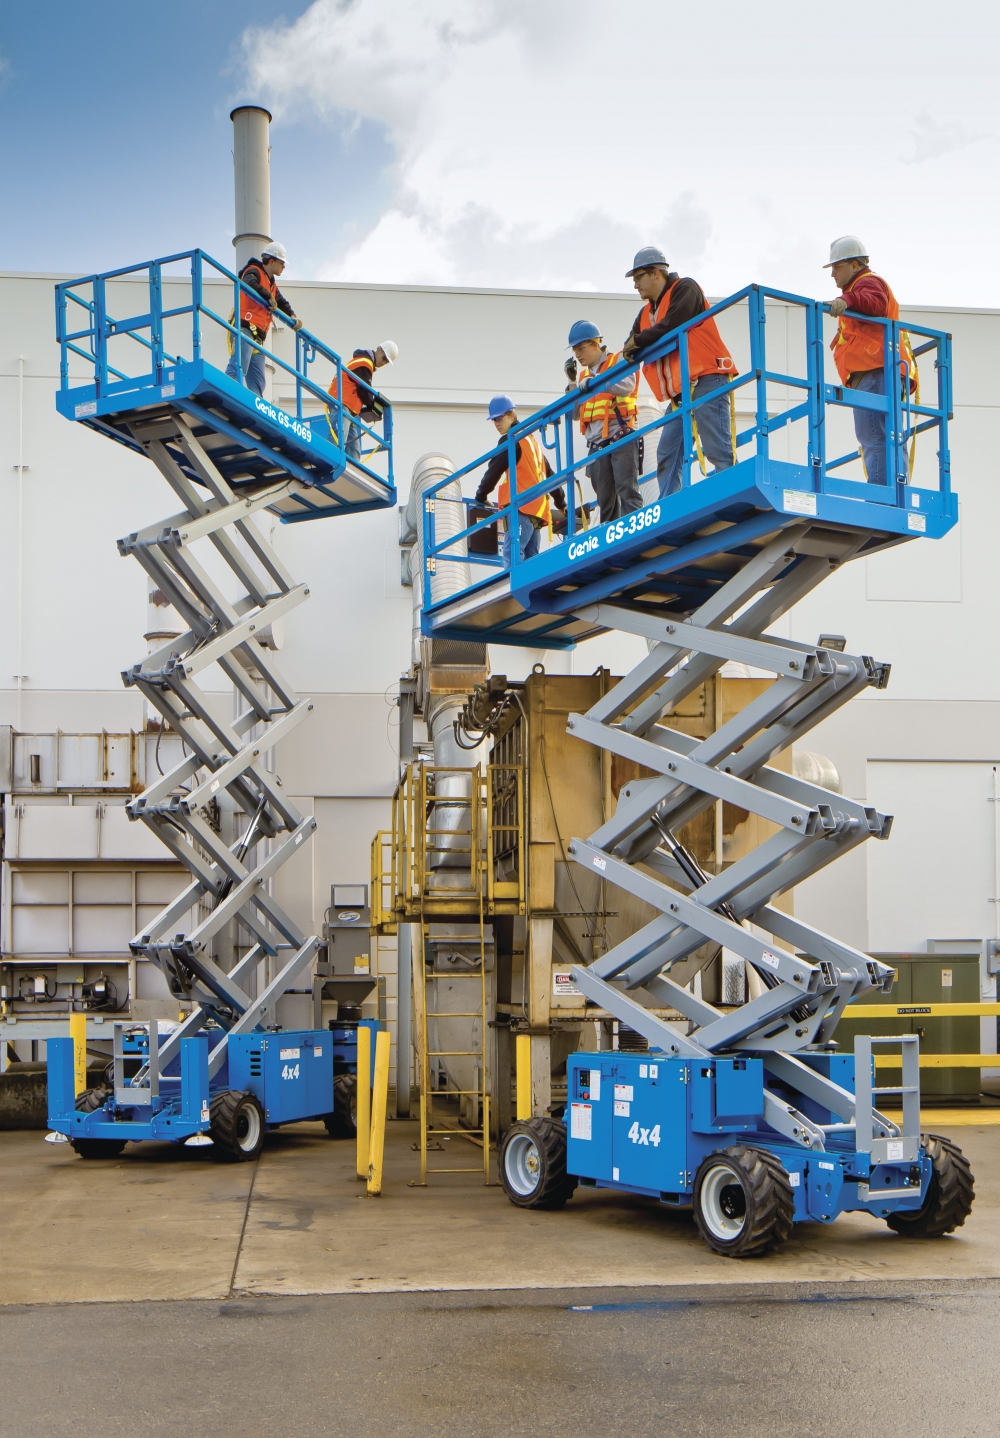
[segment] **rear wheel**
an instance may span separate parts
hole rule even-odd
[[[500,1178],[506,1195],[513,1204],[524,1208],[549,1209],[560,1207],[571,1197],[577,1186],[577,1179],[566,1172],[567,1142],[565,1124],[546,1115],[512,1124],[504,1137],[500,1155]]]
[[[209,1133],[217,1152],[222,1157],[238,1161],[250,1161],[257,1158],[263,1145],[265,1122],[263,1111],[257,1099],[251,1093],[235,1091],[223,1091],[212,1098],[210,1106],[210,1124]]]
[[[118,1157],[125,1147],[127,1140],[116,1140],[81,1138],[70,1138],[71,1145],[79,1156],[89,1160],[112,1159]],[[103,1107],[110,1093],[110,1089],[102,1087],[85,1089],[76,1098],[76,1111],[88,1113],[95,1112]]]
[[[355,1138],[357,1134],[357,1083],[355,1074],[343,1073],[336,1076],[334,1082],[334,1111],[324,1117],[323,1121],[331,1138]]]
[[[945,1137],[924,1133],[920,1140],[932,1164],[933,1171],[924,1202],[919,1210],[908,1212],[900,1211],[887,1216],[887,1225],[902,1236],[932,1238],[944,1236],[963,1224],[970,1213],[974,1199],[974,1181],[969,1163],[959,1147]]]
[[[696,1176],[694,1194],[694,1215],[699,1232],[709,1247],[721,1254],[740,1258],[762,1256],[789,1238],[794,1220],[794,1198],[788,1175],[778,1160],[766,1150],[737,1144],[729,1149],[711,1154],[702,1161]]]

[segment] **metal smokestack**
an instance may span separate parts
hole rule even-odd
[[[271,240],[269,126],[272,116],[266,109],[258,106],[241,106],[230,112],[234,130],[235,231],[234,242],[237,272]]]

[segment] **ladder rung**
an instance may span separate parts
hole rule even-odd
[[[429,1100],[454,1096],[476,1096],[483,1097],[483,1089],[472,1090],[443,1089],[432,1091],[428,1096]]]
[[[440,1013],[434,1012],[427,1012],[425,1018],[445,1018],[474,1017],[483,1018],[482,1010],[478,1011],[460,1012],[444,1012]]]
[[[919,1086],[897,1087],[878,1087],[871,1090],[871,1094],[896,1094],[919,1093]]]
[[[483,1058],[483,1050],[469,1051],[435,1051],[427,1050],[426,1052],[428,1057],[441,1056],[465,1056]]]
[[[472,1167],[433,1167],[427,1166],[426,1173],[469,1173],[482,1174],[484,1170],[484,1164]]]

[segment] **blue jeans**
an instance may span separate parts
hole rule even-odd
[[[253,348],[244,335],[241,347],[241,364],[247,387],[258,395],[263,395],[265,384],[265,363],[263,351]],[[238,380],[238,372],[235,348],[225,372],[228,377]]]
[[[860,444],[868,483],[884,486],[887,482],[886,471],[886,414],[865,409],[855,409],[853,413],[856,436]],[[883,368],[861,372],[852,388],[861,392],[880,395],[885,395],[885,377]]]
[[[524,560],[533,556],[539,552],[541,530],[534,527],[529,516],[519,512],[520,559]],[[511,567],[511,534],[509,529],[504,533],[503,544],[503,556],[505,569]]]
[[[730,399],[728,394],[703,404],[692,416],[696,423],[705,459],[719,471],[732,467],[733,462]],[[659,497],[663,499],[680,488],[683,453],[683,423],[679,416],[665,425],[661,431],[657,449],[657,476]],[[692,397],[696,399],[728,383],[727,377],[719,375],[703,375],[695,383]]]
[[[348,458],[360,464],[361,458],[361,438],[363,431],[360,425],[351,419],[347,432],[345,451]]]

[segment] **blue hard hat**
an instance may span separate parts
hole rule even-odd
[[[596,340],[602,338],[600,329],[592,322],[588,320],[578,320],[571,327],[568,338],[568,347],[572,347],[590,340]]]
[[[501,393],[490,400],[488,408],[488,419],[495,420],[505,414],[515,410],[515,405],[512,399]]]
[[[669,268],[667,260],[661,250],[654,246],[647,246],[639,250],[634,257],[633,266],[626,274],[627,278],[632,276],[636,270],[648,268]]]

